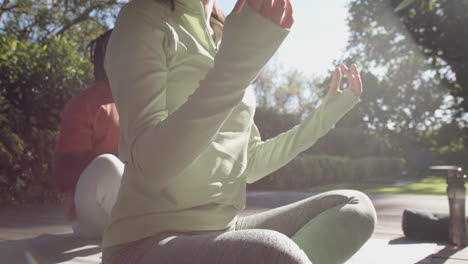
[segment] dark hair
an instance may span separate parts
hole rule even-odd
[[[218,7],[217,2],[218,1],[215,1],[212,14],[212,17],[218,21],[222,23],[224,23],[225,19],[225,17],[220,8]],[[176,0],[158,0],[160,1],[168,3],[171,7],[171,9],[173,9],[175,8],[175,4]]]
[[[109,39],[112,32],[111,28],[89,43],[88,47],[90,50],[90,59],[94,66],[94,76],[96,81],[107,81],[107,76],[105,72],[104,65],[104,59],[106,51],[107,44]]]

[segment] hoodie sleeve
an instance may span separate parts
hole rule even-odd
[[[260,135],[255,124],[252,125],[248,150],[248,163],[246,171],[247,182],[252,183],[260,179],[285,165],[300,153],[313,145],[318,139],[324,135],[349,111],[359,102],[359,98],[349,89],[342,92],[340,91],[327,94],[322,101],[318,108],[316,109],[298,125],[287,131],[265,141],[261,141]]]
[[[129,4],[119,14],[106,54],[106,68],[113,94],[120,116],[121,135],[130,148],[123,158],[135,171],[136,177],[142,177],[141,182],[157,188],[163,188],[186,168],[190,166],[214,139],[223,123],[244,95],[245,90],[272,56],[289,32],[264,18],[247,5],[238,13],[229,15],[225,22],[222,42],[218,52],[214,59],[214,66],[200,83],[198,88],[179,109],[169,115],[166,105],[166,95],[168,70],[168,59],[171,52],[170,47],[175,37],[164,17],[165,13],[153,14]]]

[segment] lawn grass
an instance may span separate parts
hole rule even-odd
[[[446,179],[443,177],[431,176],[424,178],[419,181],[411,184],[398,186],[392,186],[372,187],[362,190],[367,193],[394,194],[419,194],[442,195],[446,195],[446,190],[447,186]]]
[[[335,189],[350,189],[359,190],[365,193],[370,194],[404,194],[439,195],[446,195],[446,191],[447,185],[445,177],[435,176],[429,176],[419,179],[405,179],[405,181],[413,181],[415,182],[403,185],[396,186],[390,183],[386,184],[343,184],[331,186],[324,186],[312,189],[312,191],[321,192],[330,190]]]

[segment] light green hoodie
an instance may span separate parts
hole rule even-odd
[[[218,22],[215,28],[217,43],[213,41],[206,25],[203,5],[200,0],[179,0],[173,12],[168,4],[154,0],[134,0],[124,6],[119,14],[106,54],[106,69],[120,117],[120,134],[119,157],[126,165],[117,201],[112,211],[111,222],[104,233],[103,246],[107,247],[140,239],[167,231],[202,231],[227,229],[235,224],[237,213],[245,207],[246,183],[252,183],[284,165],[326,133],[337,121],[360,100],[350,91],[328,94],[318,108],[298,126],[267,141],[262,141],[253,120],[255,109],[255,96],[250,84],[277,49],[289,32],[264,18],[246,5],[240,13],[228,15],[223,28]],[[220,45],[221,32],[223,40]]]

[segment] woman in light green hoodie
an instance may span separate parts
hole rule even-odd
[[[237,217],[239,211],[245,208],[246,184],[254,182],[283,166],[300,153],[311,146],[357,103],[362,92],[361,80],[355,64],[349,69],[343,65],[335,70],[330,90],[318,108],[299,125],[286,132],[263,142],[253,121],[255,109],[255,96],[250,85],[287,35],[293,23],[291,3],[287,0],[239,0],[233,12],[224,20],[212,0],[133,0],[120,10],[106,53],[106,70],[120,118],[119,158],[126,164],[118,197],[103,237],[103,263],[244,263],[343,263],[357,251],[372,234],[376,220],[375,210],[367,196],[355,191],[337,191],[324,193],[287,206],[243,218]],[[339,91],[342,71],[348,76],[350,89]]]

